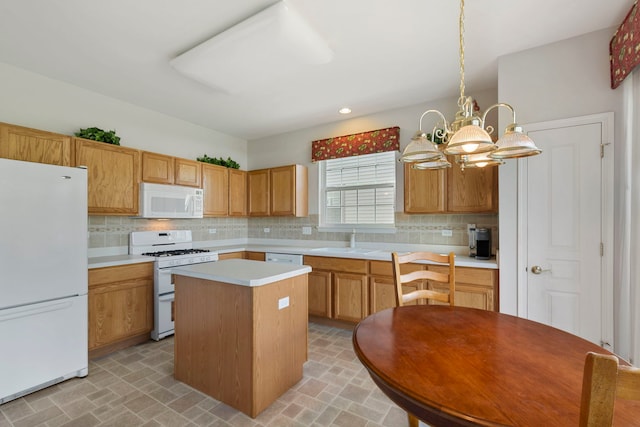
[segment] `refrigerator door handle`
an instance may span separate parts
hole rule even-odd
[[[56,301],[40,303],[0,310],[0,322],[31,316],[38,314],[55,311],[67,309],[73,304],[69,301]]]

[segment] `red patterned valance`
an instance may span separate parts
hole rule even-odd
[[[313,141],[312,144],[312,161],[340,158],[388,151],[399,150],[399,127],[392,127],[383,129]]]
[[[611,88],[615,89],[640,62],[640,18],[638,15],[638,4],[636,0],[634,4],[620,26],[616,31],[610,43]]]

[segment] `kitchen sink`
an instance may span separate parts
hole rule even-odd
[[[310,250],[313,252],[337,253],[345,253],[366,254],[375,252],[379,251],[375,249],[357,248],[330,247],[324,247],[322,248],[317,248]]]

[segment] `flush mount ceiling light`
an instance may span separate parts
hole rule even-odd
[[[460,0],[459,27],[460,92],[458,102],[458,110],[453,121],[448,122],[442,113],[436,110],[428,110],[423,113],[419,122],[419,130],[405,149],[400,159],[404,162],[412,163],[415,168],[422,169],[439,168],[443,167],[442,159],[435,154],[440,152],[432,141],[442,140],[444,148],[442,153],[456,156],[456,162],[460,164],[461,168],[470,167],[482,167],[502,164],[501,159],[506,159],[530,156],[542,153],[515,121],[515,111],[509,104],[501,103],[495,104],[489,107],[482,116],[476,114],[477,104],[471,96],[465,96],[464,67],[464,0]],[[494,144],[490,135],[494,129],[490,126],[485,126],[487,113],[495,108],[503,107],[509,109],[512,114],[512,123],[506,128],[503,136]],[[426,135],[422,130],[422,119],[431,112],[438,116],[437,122],[433,128],[430,141],[420,135]]]
[[[232,94],[246,92],[285,76],[290,75],[311,67],[330,62],[333,57],[333,52],[319,34],[295,11],[284,1],[280,1],[182,54],[170,61],[171,65],[182,74],[216,90]]]
[[[347,107],[344,107],[337,111],[339,112],[339,113],[344,115],[349,114],[353,111],[351,109]]]

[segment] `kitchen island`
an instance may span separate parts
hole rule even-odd
[[[292,386],[302,379],[303,365],[307,358],[307,318],[308,290],[307,275],[312,269],[307,266],[270,263],[240,259],[231,259],[215,262],[198,264],[172,269],[175,276],[175,303],[174,374],[175,378],[254,418]]]

